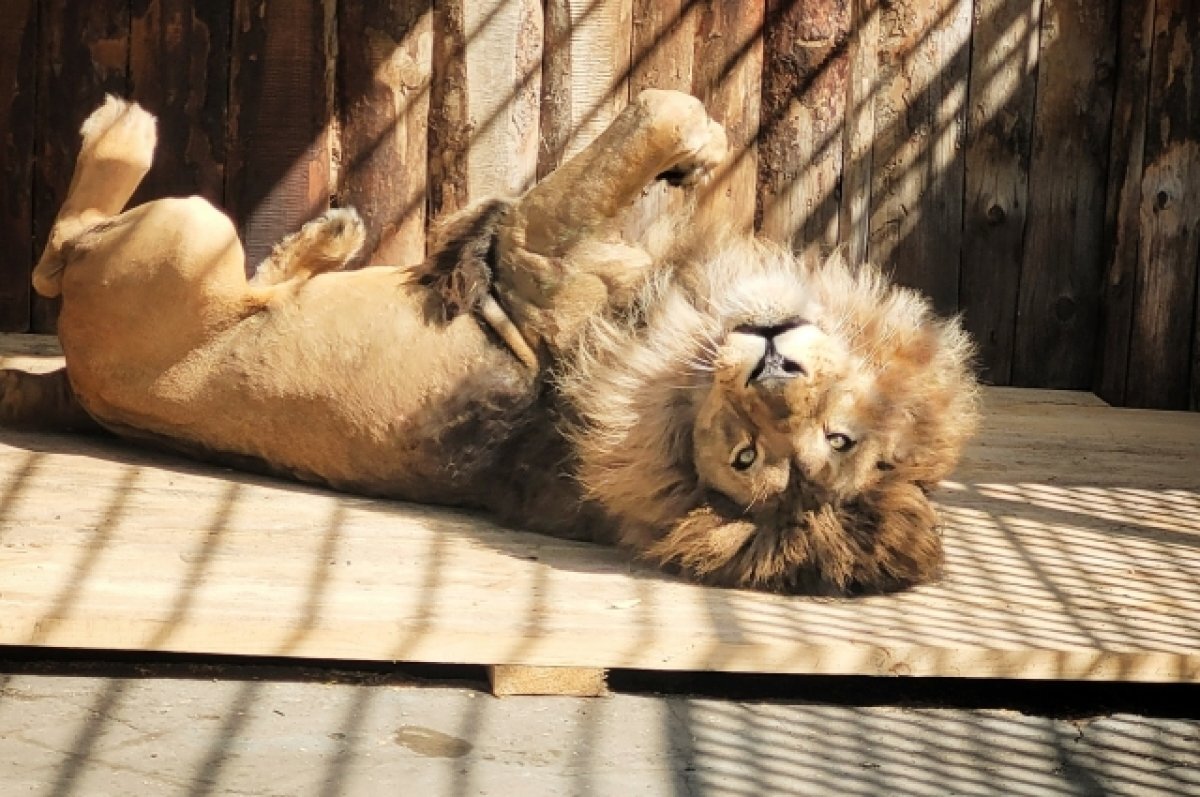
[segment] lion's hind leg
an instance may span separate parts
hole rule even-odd
[[[46,373],[36,373],[13,369],[0,369],[0,428],[29,429],[47,431],[95,431],[101,427],[84,411],[71,387],[65,367]]]
[[[286,237],[274,247],[270,255],[257,266],[249,283],[256,286],[278,285],[292,281],[302,281],[323,272],[340,270],[359,253],[366,239],[365,227],[357,211],[351,208],[330,210],[306,224],[298,231]]]
[[[67,195],[57,215],[45,249],[33,273],[33,286],[42,296],[55,297],[61,293],[62,271],[66,263],[62,255],[64,245],[94,226],[121,212],[151,166],[157,137],[155,118],[138,105],[111,96],[87,118],[81,128],[82,144]]]

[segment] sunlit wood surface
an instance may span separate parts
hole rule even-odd
[[[1174,681],[1200,681],[1200,414],[1114,409],[1087,394],[992,388],[984,431],[941,496],[948,565],[942,582],[896,596],[840,601],[812,600],[697,587],[633,563],[620,551],[502,529],[479,517],[433,508],[351,497],[205,466],[105,439],[0,431],[0,644],[356,659],[738,671]],[[23,367],[52,364],[44,345],[0,338],[0,367],[11,366],[19,342]]]

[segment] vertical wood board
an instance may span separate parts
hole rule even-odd
[[[327,208],[331,187],[328,127],[333,112],[327,76],[330,53],[330,0],[314,3],[298,0],[235,0],[235,26],[232,51],[229,139],[229,175],[226,188],[226,203],[238,224],[247,253],[247,268],[251,270],[268,254],[275,243]]]
[[[1082,389],[1091,383],[1104,255],[1102,251],[1106,174],[1112,117],[1117,0],[1081,3],[1070,0],[1046,0],[1043,7],[1038,78],[1029,189],[1029,214],[1021,273],[1013,367],[1013,384]]]
[[[364,250],[368,264],[406,265],[422,261],[425,251],[430,85],[433,51],[432,9],[428,0],[410,0],[401,3],[374,1],[341,4],[339,22],[339,70],[341,167],[339,173],[339,204],[355,206],[365,220],[369,235]]]
[[[1107,261],[1101,295],[1097,350],[1092,384],[1099,396],[1114,404],[1124,404],[1133,316],[1133,298],[1136,279],[1140,229],[1138,224],[1149,94],[1149,76],[1155,5],[1154,0],[1123,0],[1116,62],[1120,65],[1115,92],[1108,172],[1108,186],[1105,216],[1105,257]]]
[[[840,240],[847,263],[858,266],[869,259],[871,193],[876,96],[879,90],[878,67],[880,12],[875,0],[850,0],[851,34],[848,46],[848,70],[843,138],[843,160],[838,223]]]
[[[690,0],[633,0],[630,48],[629,93],[631,100],[643,90],[650,88],[669,89],[690,92],[692,87],[695,49],[694,45],[698,6]],[[687,192],[660,181],[647,188],[630,213],[625,235],[635,240],[641,237],[657,219],[679,213],[686,206]]]
[[[880,21],[879,88],[875,107],[870,258],[905,284],[926,292],[943,314],[957,310],[963,203],[963,147],[971,17],[970,0],[901,0],[883,5]]]
[[[749,231],[753,228],[757,189],[757,140],[760,120],[765,0],[732,3],[721,0],[710,0],[701,4],[697,13],[693,93],[703,101],[711,117],[724,125],[728,137],[729,155],[727,162],[716,170],[712,178],[697,190],[698,211],[703,217],[720,219],[734,228]]]
[[[1200,79],[1200,54],[1195,45],[1200,35],[1200,6],[1185,0],[1158,0],[1156,6],[1150,92],[1139,215],[1139,251],[1126,400],[1133,407],[1180,408],[1187,407],[1191,390],[1192,349],[1197,281],[1197,252],[1200,247]]]
[[[1029,162],[1042,0],[981,0],[977,1],[969,85],[968,135],[965,157],[965,186],[960,296],[966,327],[978,345],[982,379],[994,384],[1010,383],[1018,287],[1028,205]]]
[[[541,4],[532,0],[480,0],[464,2],[466,79],[470,137],[467,159],[468,197],[473,201],[495,195],[516,195],[533,186],[537,171],[541,58],[544,36]]]
[[[851,9],[847,0],[800,3],[790,0],[768,0],[764,41],[761,124],[758,142],[758,228],[765,237],[787,244],[803,256],[819,259],[837,246],[845,114],[848,92]]]
[[[35,81],[36,77],[37,13],[36,0],[7,0],[0,8],[0,165],[0,249],[5,255],[0,261],[0,332],[24,332],[29,328],[31,293],[30,280],[33,263],[33,225],[31,195],[33,185]]]
[[[199,195],[219,205],[224,200],[226,111],[228,104],[229,52],[232,18],[232,4],[196,3],[185,0],[132,0],[131,15],[129,95],[158,118],[157,160],[132,200],[132,205],[165,196]]]

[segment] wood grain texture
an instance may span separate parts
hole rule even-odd
[[[428,136],[428,185],[427,212],[430,220],[435,221],[468,205],[468,154],[471,138],[467,78],[466,48],[467,44],[463,0],[449,0],[434,4],[432,18],[433,42]]]
[[[1096,360],[1094,368],[1093,385],[1098,394],[1113,403],[1124,404],[1133,318],[1134,288],[1137,276],[1140,228],[1138,224],[1150,84],[1149,77],[1154,21],[1155,0],[1124,0],[1121,5],[1117,60],[1120,67],[1115,91],[1109,162],[1105,223],[1107,264],[1102,288]]]
[[[968,0],[901,0],[881,6],[878,89],[875,111],[870,248],[872,260],[896,276],[899,281],[927,293],[942,313],[957,311],[963,204],[963,143],[966,124],[966,81],[969,64],[971,4]]]
[[[584,697],[599,697],[607,694],[607,671],[602,669],[571,667],[531,667],[520,665],[497,665],[488,667],[488,677],[491,690],[494,696],[541,695],[550,695]]]
[[[879,90],[878,60],[879,56],[880,11],[874,0],[850,0],[851,34],[848,45],[848,71],[843,138],[843,162],[839,217],[839,237],[847,262],[857,267],[869,259],[871,197],[876,96]]]
[[[429,1],[378,2],[344,3],[340,5],[338,63],[341,160],[338,195],[339,205],[356,207],[367,225],[368,237],[364,251],[367,264],[414,264],[423,260],[425,254],[428,132],[433,45],[432,12]]]
[[[128,86],[129,34],[129,0],[99,0],[85,4],[68,0],[43,0],[39,5],[39,42],[37,54],[37,96],[44,98],[36,106],[36,162],[33,193],[35,252],[40,254],[70,182],[80,144],[79,129],[85,118],[101,103],[107,92],[125,96]],[[59,302],[34,296],[32,305],[32,330],[44,332],[54,331]]]
[[[691,0],[634,0],[631,9],[632,18],[631,51],[629,74],[629,95],[632,99],[645,88],[658,88],[691,92],[693,81],[696,26],[699,6]],[[630,212],[625,235],[635,240],[641,237],[657,219],[679,213],[687,206],[687,191],[674,188],[662,181],[648,187]]]
[[[1011,377],[1018,288],[1028,206],[1029,163],[1042,0],[981,0],[977,4],[970,74],[968,128],[965,159],[965,185],[962,257],[960,279],[960,305],[965,311],[965,325],[978,345],[982,378],[993,384],[1009,384]]]
[[[463,23],[465,27],[466,92],[470,137],[466,160],[468,196],[472,201],[490,196],[519,194],[534,184],[537,172],[541,60],[544,37],[542,7],[536,0],[480,0],[463,3]]]
[[[1200,414],[1111,409],[1080,393],[989,389],[983,433],[940,494],[948,565],[942,582],[898,595],[839,601],[815,600],[697,587],[632,562],[617,550],[501,529],[479,517],[433,508],[345,496],[212,468],[98,439],[0,432],[0,644],[251,655],[561,667],[890,675],[1200,682]]]
[[[4,169],[0,173],[0,250],[5,254],[0,260],[0,332],[25,332],[30,326],[31,294],[30,278],[34,261],[32,204],[29,200],[33,186],[34,152],[34,120],[37,55],[37,0],[10,0],[0,7],[0,154]]]
[[[247,253],[247,268],[251,270],[267,255],[274,244],[328,207],[332,188],[329,126],[333,109],[329,78],[332,0],[315,3],[301,0],[236,0],[232,50],[226,202],[238,225]]]
[[[1044,0],[1029,188],[1029,211],[1018,303],[1018,324],[1014,350],[1013,383],[1065,388],[1090,387],[1095,351],[1100,289],[1105,258],[1102,251],[1106,180],[1114,90],[1117,0],[1080,3],[1069,0]]]
[[[817,260],[830,253],[839,242],[840,185],[843,165],[843,144],[850,61],[848,46],[852,11],[845,0],[799,3],[788,0],[768,0],[765,27],[761,122],[758,144],[757,227],[765,237],[785,244],[806,258]]]
[[[1132,333],[1130,343],[1126,401],[1130,406],[1181,409],[1188,407],[1192,380],[1198,252],[1200,245],[1200,89],[1200,6],[1185,0],[1159,0],[1156,4],[1149,104],[1139,211],[1138,262]]]
[[[132,0],[131,11],[129,95],[158,119],[158,145],[156,162],[132,200],[132,204],[166,196],[200,195],[219,205],[224,201],[226,154],[226,111],[228,104],[229,66],[232,4],[194,3],[187,0]]]
[[[697,192],[698,215],[705,218],[717,218],[737,229],[749,231],[753,228],[756,202],[757,136],[760,122],[761,94],[760,86],[763,61],[763,37],[766,0],[750,0],[738,3],[710,0],[699,5],[696,18],[692,92],[703,101],[710,116],[725,126],[729,147],[729,158]]]
[[[545,176],[583,148],[602,132],[628,102],[631,36],[632,32],[632,0],[595,0],[582,4],[554,0],[547,4],[545,37],[548,72],[555,75],[548,81],[543,75],[540,122],[542,142],[537,169],[539,176]]]

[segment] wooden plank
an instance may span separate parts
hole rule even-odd
[[[729,147],[729,158],[697,192],[698,215],[710,219],[715,218],[735,229],[749,230],[753,229],[757,190],[757,136],[760,120],[763,53],[763,28],[766,0],[751,0],[739,3],[711,0],[700,5],[696,20],[693,93],[703,101],[710,116],[725,126]]]
[[[846,116],[843,137],[843,170],[839,216],[839,236],[846,259],[851,265],[858,266],[869,259],[871,188],[873,169],[873,145],[875,130],[875,108],[879,86],[879,50],[880,10],[874,0],[850,0],[851,22],[851,36],[849,41]]]
[[[802,256],[817,261],[838,246],[840,198],[838,192],[842,176],[842,151],[850,60],[848,49],[851,19],[850,6],[841,0],[797,4],[789,0],[767,0],[761,122],[758,144],[758,228],[765,237],[787,244]]]
[[[29,200],[33,186],[34,136],[37,24],[36,0],[11,0],[0,7],[0,140],[3,144],[4,168],[0,176],[0,250],[6,254],[0,262],[0,332],[19,332],[29,329],[31,292],[30,277],[34,261],[32,205]]]
[[[1117,30],[1117,0],[1078,3],[1067,0],[1045,0],[1043,8],[1025,251],[1021,270],[1013,369],[1014,384],[1081,389],[1091,385],[1104,255],[1102,251],[1105,191],[1114,91],[1115,50]]]
[[[0,432],[0,644],[548,667],[680,669],[798,673],[1200,682],[1200,415],[1091,406],[1081,395],[991,388],[982,433],[940,495],[948,566],[941,582],[898,595],[831,601],[697,587],[632,562],[621,551],[501,529],[474,514],[345,496],[212,468],[94,438]]]
[[[967,328],[978,345],[982,378],[993,384],[1009,384],[1011,377],[1019,275],[1027,213],[1030,146],[1042,0],[980,0],[976,6],[970,71],[968,129],[965,159],[965,196],[962,257],[959,297]]]
[[[373,0],[359,3],[344,3],[340,6],[338,59],[339,67],[341,158],[339,205],[356,207],[367,224],[366,262],[370,264],[410,264],[422,261],[425,251],[428,133],[433,41],[431,4],[422,0],[396,3]]]
[[[970,0],[902,0],[882,5],[880,24],[879,89],[876,100],[870,244],[872,260],[894,273],[899,281],[926,292],[942,313],[957,311],[963,216],[963,150],[971,11]]]
[[[1150,60],[1154,21],[1155,0],[1124,0],[1121,5],[1117,60],[1119,66],[1114,101],[1105,221],[1107,267],[1102,288],[1097,351],[1093,384],[1097,392],[1113,404],[1124,404],[1139,245],[1139,213],[1146,133]]]
[[[223,202],[225,177],[225,139],[229,78],[229,47],[232,19],[231,4],[197,4],[188,0],[133,0],[131,8],[130,65],[130,95],[157,117],[159,157],[132,200],[132,205],[163,196],[199,195],[218,205]]]
[[[332,117],[332,92],[329,83],[331,52],[330,36],[333,0],[314,3],[301,0],[235,0],[232,48],[226,204],[236,219],[247,253],[247,269],[254,269],[276,242],[328,207],[332,188],[329,123]]]
[[[699,4],[686,0],[632,0],[631,51],[629,74],[629,95],[631,99],[646,88],[660,88],[691,92],[693,80],[694,41]],[[673,188],[665,182],[658,182],[645,190],[630,212],[625,234],[632,240],[638,240],[657,219],[680,212],[686,205],[686,191]],[[552,65],[548,62],[544,80],[552,80]]]
[[[496,195],[516,195],[532,186],[537,175],[541,57],[544,35],[541,4],[532,0],[481,0],[474,2],[462,1],[465,30],[466,91],[470,140],[466,160],[468,197],[473,200]]]
[[[43,0],[39,5],[37,65],[37,95],[45,100],[37,103],[35,115],[36,165],[33,190],[35,251],[39,253],[44,247],[56,213],[66,195],[79,147],[79,130],[83,121],[102,101],[106,93],[126,94],[129,47],[129,0],[98,0],[84,4],[67,0]],[[31,326],[35,331],[50,332],[54,330],[58,311],[58,301],[33,297]]]
[[[584,4],[574,4],[561,0],[552,0],[546,4],[545,35],[546,67],[543,73],[540,120],[541,143],[537,169],[539,178],[548,174],[589,143],[606,128],[628,101],[631,36],[632,0],[597,0]]]
[[[37,373],[42,373],[57,369],[65,364],[59,344],[55,336],[31,334],[0,334],[0,369],[14,369]]]
[[[1200,249],[1200,6],[1185,0],[1159,0],[1156,4],[1148,118],[1139,212],[1138,263],[1126,398],[1131,406],[1182,409],[1189,407],[1197,288],[1197,253]]]
[[[466,47],[467,43],[463,0],[448,0],[434,4],[432,18],[433,43],[428,131],[428,186],[427,211],[429,219],[436,220],[463,208],[468,204],[468,152],[470,147],[469,108],[467,89]]]
[[[531,667],[519,665],[496,665],[488,668],[488,674],[491,690],[494,696],[543,695],[586,697],[599,697],[607,694],[607,671],[602,669],[570,667]]]

